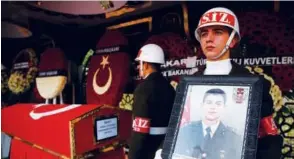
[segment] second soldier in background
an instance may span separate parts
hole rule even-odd
[[[161,47],[157,45],[153,44],[147,44],[140,49],[137,57],[135,61],[139,62],[138,66],[140,77],[144,78],[143,82],[138,85],[134,93],[133,118],[133,130],[131,139],[129,155],[129,159],[154,159],[156,151],[160,148],[165,136],[171,113],[175,96],[175,90],[165,78],[160,71],[160,65],[165,63],[164,53]]]

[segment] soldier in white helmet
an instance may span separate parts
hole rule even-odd
[[[165,78],[160,71],[160,65],[165,63],[164,54],[162,48],[157,45],[153,44],[147,44],[140,49],[137,57],[135,60],[140,63],[138,64],[140,76],[145,80],[138,85],[134,93],[133,116],[133,130],[131,139],[129,155],[129,159],[154,159],[156,151],[160,148],[165,136],[172,108],[175,96],[175,91],[168,81]]]
[[[232,61],[230,58],[231,54],[231,49],[237,46],[241,39],[239,29],[239,25],[238,20],[235,14],[229,9],[220,7],[216,7],[209,10],[204,13],[201,17],[195,32],[196,39],[199,41],[203,52],[206,57],[206,66],[202,69],[200,69],[199,74],[210,75],[249,75],[250,73],[248,70]],[[272,117],[273,111],[273,103],[272,98],[269,93],[270,87],[270,82],[264,79],[263,94],[263,102],[261,110],[261,120],[260,124],[261,126],[259,132],[263,132],[263,137],[258,138],[258,146],[256,159],[279,159],[281,156],[282,141],[282,137],[276,133],[274,122],[267,122],[269,121],[273,121]],[[210,154],[203,152],[206,154],[201,158],[211,159],[228,158],[232,158],[232,156],[227,155],[228,152],[223,152],[216,149],[214,153],[219,153],[216,158],[214,154]],[[188,124],[187,129],[193,129]],[[188,150],[184,152],[194,152]],[[187,145],[187,143],[183,143],[183,145]],[[178,134],[181,135],[186,135],[184,134]],[[272,130],[274,131],[267,131]]]

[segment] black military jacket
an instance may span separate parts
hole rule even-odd
[[[137,117],[150,119],[150,127],[167,127],[171,113],[175,96],[175,90],[160,72],[154,72],[147,77],[143,82],[139,84],[135,90],[134,94],[133,113],[133,118]],[[133,130],[132,134],[130,146],[129,159],[153,159],[156,151],[162,143],[164,139],[165,135],[153,135],[146,133],[142,133],[134,131]]]

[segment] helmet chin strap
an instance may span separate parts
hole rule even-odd
[[[140,60],[140,75],[143,75],[143,61]]]
[[[236,31],[234,29],[231,33],[229,38],[224,48],[220,54],[218,56],[214,57],[213,58],[213,59],[217,59],[223,55],[229,48],[229,46],[231,43],[235,35]]]

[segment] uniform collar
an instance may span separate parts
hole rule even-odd
[[[204,122],[202,122],[203,130],[204,137],[206,134],[206,128],[209,127],[211,128],[211,132],[210,135],[212,138],[215,133],[220,123],[220,121],[217,122],[217,123],[211,126],[206,125]]]
[[[232,66],[230,59],[224,59],[226,60],[214,61],[206,61],[206,69],[204,71],[204,75],[227,75],[231,72]]]
[[[232,68],[230,72],[229,71],[229,75],[248,74],[247,68],[246,70],[243,66],[241,66],[233,61],[234,60],[230,60],[231,65],[232,63]],[[200,65],[198,69],[200,70],[195,74],[199,75],[203,75],[206,68],[206,65],[202,65],[201,67]]]

